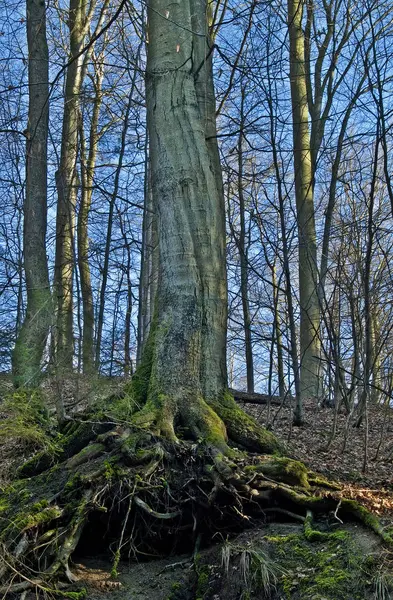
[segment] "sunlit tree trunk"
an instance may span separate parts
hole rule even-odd
[[[216,133],[214,91],[212,79],[210,21],[207,1],[192,0],[176,3],[165,0],[152,0],[149,4],[149,40],[146,78],[147,94],[147,113],[150,147],[153,205],[158,208],[159,276],[154,317],[140,364],[132,380],[133,400],[144,408],[134,416],[135,423],[176,441],[179,424],[188,436],[205,443],[216,458],[228,451],[227,436],[246,448],[261,451],[277,445],[263,429],[239,408],[227,390],[226,351],[227,300],[224,196]]]
[[[90,373],[94,368],[94,308],[90,269],[88,257],[89,248],[88,227],[88,222],[92,198],[95,168],[99,136],[98,128],[100,111],[102,100],[102,82],[104,73],[101,65],[96,60],[95,90],[94,103],[89,135],[89,148],[87,152],[81,125],[81,154],[82,158],[81,175],[81,196],[77,226],[78,268],[79,266],[83,312],[82,356],[84,373]]]
[[[285,287],[286,305],[288,317],[289,327],[290,354],[295,392],[295,410],[296,418],[301,421],[303,409],[302,400],[300,390],[300,370],[298,352],[298,344],[296,332],[296,320],[293,295],[292,290],[292,281],[290,265],[290,248],[286,223],[286,200],[281,171],[281,163],[277,148],[275,111],[273,104],[273,91],[272,80],[268,74],[268,85],[269,93],[267,98],[269,110],[269,126],[274,170],[277,183],[278,205],[279,220],[282,243],[283,278],[285,283]]]
[[[303,0],[288,0],[288,20],[290,47],[290,74],[293,128],[293,148],[295,179],[295,189],[298,227],[299,259],[300,332],[300,382],[302,398],[317,397],[319,393],[320,363],[320,340],[319,336],[320,320],[317,286],[317,259],[313,193],[312,154],[311,154],[304,52],[304,34],[302,28]],[[296,414],[295,418],[299,423],[302,419],[300,414]]]
[[[56,226],[55,287],[57,301],[56,360],[57,369],[61,371],[72,371],[74,346],[73,333],[73,280],[75,259],[74,254],[75,216],[77,193],[79,183],[76,166],[78,147],[79,97],[81,85],[81,59],[78,55],[82,49],[85,33],[84,25],[85,9],[85,0],[70,0],[69,17],[68,22],[70,33],[70,58],[72,59],[67,68],[65,88],[61,151],[59,168],[56,174],[56,181],[58,196]]]
[[[46,5],[40,0],[27,0],[27,25],[29,104],[26,150],[26,193],[24,207],[24,234],[23,243],[27,296],[27,305],[26,316],[18,336],[13,354],[13,369],[14,381],[17,386],[36,386],[41,376],[41,363],[51,321],[52,310],[46,249],[47,205],[47,154],[49,99],[49,86],[48,77],[49,62],[46,34]]]

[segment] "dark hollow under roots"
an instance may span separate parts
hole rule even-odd
[[[362,521],[390,544],[391,540],[382,530],[377,519],[356,503],[342,497],[339,487],[309,471],[302,463],[283,457],[248,453],[228,443],[231,452],[226,455],[217,451],[206,441],[179,441],[175,443],[133,426],[96,419],[90,415],[78,421],[71,421],[64,430],[62,449],[53,457],[43,453],[34,457],[19,470],[19,479],[0,492],[0,592],[20,592],[30,588],[58,590],[63,596],[70,593],[61,587],[74,579],[71,560],[73,556],[106,553],[112,557],[114,578],[120,560],[129,557],[145,558],[175,552],[192,554],[199,545],[209,545],[220,532],[224,538],[229,534],[237,533],[259,521],[275,520],[303,522],[309,535],[319,535],[313,529],[311,520],[321,514],[333,513],[337,521],[352,518]]]

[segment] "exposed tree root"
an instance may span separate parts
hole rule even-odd
[[[275,438],[242,412],[229,397],[223,404],[210,406],[201,401],[198,412],[184,406],[176,418],[172,413],[162,429],[163,415],[144,420],[149,407],[134,416],[126,423],[100,419],[91,414],[68,425],[64,437],[63,449],[51,461],[35,458],[19,470],[20,479],[0,492],[0,540],[6,560],[0,571],[1,589],[21,592],[32,587],[53,589],[55,582],[75,581],[70,560],[73,554],[87,543],[99,544],[99,551],[113,552],[114,573],[122,556],[159,552],[170,531],[180,544],[192,546],[200,535],[207,544],[217,531],[232,533],[241,531],[256,519],[286,519],[304,522],[307,535],[313,535],[312,516],[334,512],[341,519],[357,519],[375,531],[385,543],[392,544],[392,540],[373,515],[353,501],[342,498],[339,487],[309,471],[302,463],[283,457],[264,453],[279,449],[279,445]]]

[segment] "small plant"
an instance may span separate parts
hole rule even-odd
[[[257,589],[262,591],[265,597],[269,597],[272,590],[276,588],[277,580],[279,575],[285,574],[285,570],[277,565],[261,548],[249,546],[239,546],[226,542],[222,549],[221,564],[227,574],[232,558],[238,557],[239,561],[239,569],[244,588],[241,596],[242,600],[246,600],[252,597],[252,590]]]
[[[392,587],[391,584],[391,580],[387,574],[382,571],[378,571],[373,578],[374,598],[376,600],[390,600],[391,596],[391,591]]]

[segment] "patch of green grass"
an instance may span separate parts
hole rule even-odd
[[[55,452],[58,446],[57,436],[54,432],[54,425],[46,408],[44,399],[41,392],[37,390],[20,389],[11,393],[6,396],[2,405],[2,410],[7,414],[7,418],[1,421],[0,426],[0,445],[12,440],[27,449],[51,451]]]

